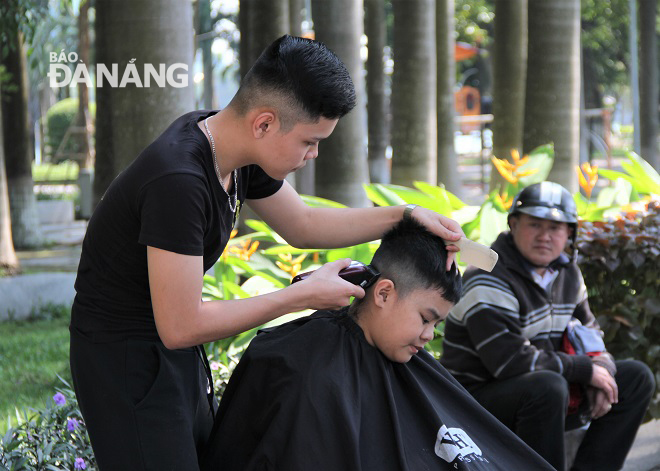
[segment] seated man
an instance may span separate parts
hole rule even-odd
[[[510,232],[501,233],[492,247],[499,255],[499,262],[490,274],[476,268],[466,271],[464,296],[450,313],[446,325],[442,363],[477,400],[557,469],[563,471],[566,467],[563,435],[565,428],[578,427],[593,419],[577,453],[572,470],[617,470],[621,468],[650,400],[654,386],[653,374],[645,364],[635,361],[614,361],[604,348],[601,331],[589,307],[586,288],[575,258],[575,243],[577,220],[576,206],[570,193],[559,184],[544,182],[524,188],[514,199],[508,218]],[[564,331],[576,321],[596,331],[586,330],[588,336],[596,339],[600,348],[584,350],[593,354],[566,354]],[[574,411],[569,408],[576,396],[569,391],[577,389],[583,403]],[[563,253],[570,239],[571,258]]]
[[[546,462],[481,407],[423,347],[434,335],[434,330],[461,296],[461,277],[455,266],[446,272],[447,252],[441,239],[429,233],[414,220],[405,219],[384,236],[371,264],[381,274],[366,291],[364,298],[339,311],[320,311],[258,335],[252,342],[235,370],[222,399],[202,469],[243,471],[258,470],[314,471],[467,469],[536,470],[551,469]]]

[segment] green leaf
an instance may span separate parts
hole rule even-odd
[[[507,213],[504,213],[496,209],[492,202],[486,202],[482,207],[482,208],[479,226],[480,230],[479,242],[485,245],[490,246],[501,232],[507,229]]]
[[[432,197],[449,203],[449,204],[453,210],[457,210],[467,206],[467,205],[456,196],[447,190],[442,186],[435,186],[425,182],[417,181],[413,182],[413,184],[416,188]]]
[[[628,152],[627,156],[631,162],[623,162],[622,167],[635,179],[636,189],[639,193],[649,194],[653,193],[660,194],[660,176],[650,164],[633,152]]]
[[[363,186],[367,196],[372,202],[378,206],[385,207],[390,205],[386,198],[383,197],[378,190],[374,186],[374,184],[365,184]]]
[[[373,184],[373,186],[379,193],[381,197],[387,201],[387,206],[391,206],[402,205],[408,203],[405,199],[400,196],[397,191],[394,191],[395,185],[377,184]]]

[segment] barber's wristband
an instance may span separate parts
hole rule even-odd
[[[413,204],[407,204],[404,210],[403,217],[404,221],[405,220],[412,218],[412,211],[419,205]]]

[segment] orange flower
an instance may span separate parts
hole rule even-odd
[[[532,169],[524,171],[520,171],[521,167],[522,167],[529,162],[529,157],[525,156],[521,159],[517,149],[512,149],[511,153],[513,164],[505,159],[499,159],[495,157],[490,158],[493,164],[504,179],[512,184],[516,185],[521,177],[532,175],[538,172],[538,169]]]
[[[259,241],[251,242],[251,239],[247,239],[238,243],[239,247],[235,245],[229,248],[229,252],[236,255],[239,258],[247,262],[250,258],[256,251],[259,245]]]
[[[306,258],[307,254],[305,253],[294,259],[290,253],[288,254],[279,254],[279,256],[285,263],[278,261],[275,262],[278,267],[284,271],[288,273],[293,277],[297,275],[301,269],[302,261]]]
[[[513,202],[513,197],[509,198],[508,199],[508,195],[504,194],[503,195],[497,194],[495,198],[505,209],[509,210]]]
[[[588,199],[590,199],[593,189],[595,186],[598,179],[597,166],[592,166],[587,162],[583,163],[581,168],[578,166],[575,167],[578,176],[580,187],[584,190],[586,195]]]
[[[231,240],[235,237],[239,230],[233,229],[230,234],[230,237],[228,242],[221,256],[224,260],[227,257],[230,251],[230,246]]]

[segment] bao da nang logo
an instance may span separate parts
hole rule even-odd
[[[130,84],[139,88],[146,88],[154,86],[163,88],[167,86],[182,88],[188,86],[188,65],[184,63],[175,63],[171,65],[160,64],[156,65],[145,63],[140,73],[135,63],[136,59],[132,58],[121,72],[118,64],[111,64],[109,68],[104,64],[96,64],[96,87],[107,85],[114,88],[123,88]],[[55,88],[84,83],[89,86],[93,84],[86,64],[78,60],[78,54],[74,52],[66,53],[63,49],[59,54],[55,52],[50,52],[50,62],[48,76],[50,80],[50,86]],[[70,64],[75,64],[75,68]]]

